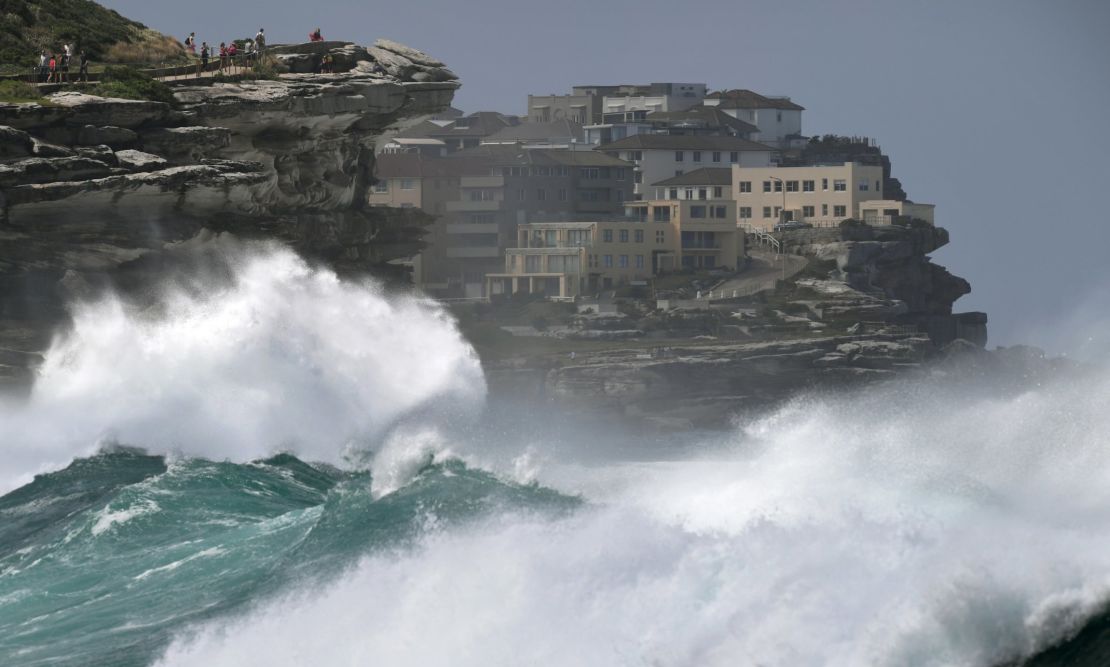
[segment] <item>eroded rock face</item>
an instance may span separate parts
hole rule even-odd
[[[375,62],[367,48],[341,41],[285,47],[283,55],[317,58],[327,52],[335,56],[337,74],[287,73],[276,79],[175,87],[176,109],[165,103],[101,98],[74,92],[55,93],[49,105],[0,105],[0,352],[9,351],[8,358],[32,359],[53,327],[64,319],[64,299],[74,291],[65,286],[102,284],[112,273],[210,230],[251,238],[277,239],[346,271],[396,271],[388,262],[415,254],[429,217],[420,212],[365,208],[365,194],[372,183],[375,143],[448,107],[459,84],[441,62],[394,42],[375,45],[379,55],[410,64],[390,70]],[[16,365],[0,363],[0,380],[21,374]]]

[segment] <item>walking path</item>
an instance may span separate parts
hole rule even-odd
[[[701,298],[710,299],[732,298],[733,294],[737,296],[749,296],[758,292],[774,288],[777,282],[784,278],[783,266],[785,261],[785,278],[791,277],[804,269],[808,262],[805,257],[791,254],[783,255],[761,251],[749,250],[751,260],[748,269],[732,278],[726,280],[712,290],[702,293]]]

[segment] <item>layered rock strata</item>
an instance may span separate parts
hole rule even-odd
[[[393,261],[416,254],[429,217],[417,211],[367,207],[365,194],[373,182],[375,145],[398,131],[448,107],[459,84],[453,74],[434,57],[383,39],[368,48],[345,42],[280,47],[279,57],[290,71],[274,79],[230,82],[174,82],[177,104],[102,98],[74,92],[54,93],[47,104],[0,105],[0,379],[25,379],[52,331],[64,318],[69,286],[101,283],[150,255],[164,253],[206,231],[231,232],[240,237],[278,239],[308,256],[329,261],[340,270],[397,271]],[[318,74],[296,70],[317,71],[324,53],[333,54],[334,73]]]

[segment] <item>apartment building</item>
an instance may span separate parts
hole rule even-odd
[[[522,144],[528,147],[555,148],[569,148],[583,143],[584,134],[582,125],[574,121],[564,119],[548,122],[541,122],[529,121],[505,128],[480,140],[480,145],[501,144]]]
[[[770,146],[733,136],[668,135],[640,134],[622,140],[598,146],[596,150],[635,164],[634,180],[635,188],[633,192],[636,199],[649,198],[651,185],[662,180],[704,167],[735,165],[756,168],[768,168],[777,163],[777,150]]]
[[[809,223],[818,226],[830,226],[857,215],[862,201],[883,199],[883,166],[850,163],[835,165],[796,167],[746,167],[738,165],[732,167],[732,185],[739,224],[745,228],[769,231],[779,220],[791,220]]]
[[[504,271],[487,275],[487,294],[541,293],[553,297],[574,297],[648,278],[656,274],[681,269],[736,268],[744,253],[744,236],[735,223],[735,203],[727,198],[710,201],[660,201],[628,202],[624,218],[579,222],[539,222],[518,226],[517,247],[506,250]]]
[[[718,136],[733,136],[749,139],[758,134],[758,127],[732,117],[720,110],[715,108],[699,105],[680,111],[637,112],[630,114],[631,119],[611,118],[609,122],[603,122],[585,127],[585,143],[596,145],[609,143],[638,134],[662,134]]]
[[[733,117],[759,127],[758,137],[752,137],[758,141],[783,149],[789,148],[795,143],[804,141],[802,134],[802,113],[805,108],[793,102],[787,97],[768,97],[746,89],[737,89],[711,93],[704,99],[704,105],[718,108]]]
[[[639,111],[645,113],[656,111],[681,110],[699,104],[708,90],[704,83],[652,83],[648,84],[626,84],[591,86],[575,86],[570,94],[529,95],[526,117],[529,121],[544,123],[562,120],[569,120],[582,125],[590,125],[606,122],[603,117],[607,114],[619,116],[623,120],[625,115]]]

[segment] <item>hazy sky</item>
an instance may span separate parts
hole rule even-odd
[[[936,204],[937,222],[951,231],[952,243],[934,258],[972,283],[973,293],[957,302],[957,310],[986,310],[990,316],[991,344],[1033,343],[1057,351],[1091,355],[1094,349],[1110,353],[1110,203],[1110,44],[1110,2],[1103,0],[786,0],[755,2],[744,0],[631,1],[627,0],[563,0],[535,3],[513,0],[268,2],[108,0],[104,4],[180,39],[192,30],[211,43],[252,34],[263,24],[272,43],[301,40],[318,25],[326,38],[367,42],[387,36],[443,59],[464,81],[455,103],[461,109],[524,113],[527,93],[566,92],[573,84],[666,81],[706,82],[711,88],[747,87],[766,94],[786,94],[804,106],[803,132],[856,134],[877,137],[912,200]]]

